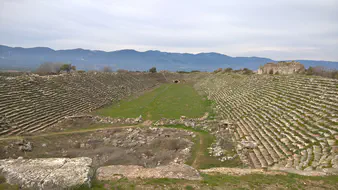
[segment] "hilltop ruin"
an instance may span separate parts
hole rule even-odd
[[[288,74],[301,73],[305,71],[305,69],[304,65],[298,62],[294,61],[289,62],[283,61],[281,61],[277,63],[268,63],[258,69],[258,74]]]

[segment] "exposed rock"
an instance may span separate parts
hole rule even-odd
[[[285,172],[273,171],[265,171],[262,169],[251,169],[233,168],[229,168],[219,167],[217,168],[212,168],[208,169],[200,170],[200,172],[208,174],[219,174],[236,175],[240,176],[243,175],[256,174],[273,175],[286,175],[286,173]]]
[[[30,159],[10,159],[0,160],[0,174],[6,178],[7,183],[12,184],[18,184],[21,188],[40,189],[63,189],[75,186],[84,184],[90,186],[91,184],[91,179],[93,172],[91,167],[92,159],[84,157],[68,159],[70,158],[52,158]]]
[[[141,115],[134,120],[134,121],[138,123],[142,122],[142,115]]]
[[[200,118],[198,119],[201,121],[202,121],[206,120],[209,116],[209,112],[205,112],[205,114]]]
[[[331,139],[327,139],[327,141],[330,146],[334,146],[335,142],[335,140]]]
[[[33,148],[33,144],[30,142],[23,139],[21,140],[15,144],[19,145],[19,150],[22,151],[26,152],[28,151],[32,151]]]
[[[246,148],[253,149],[257,147],[257,143],[252,141],[242,141],[241,140],[240,145],[242,148]]]
[[[273,167],[269,169],[274,170],[284,171],[290,173],[292,173],[305,176],[324,176],[329,175],[331,174],[324,171],[325,170],[309,171],[299,170],[291,168],[281,167]]]
[[[138,178],[168,178],[179,179],[196,180],[200,180],[202,179],[198,171],[190,166],[183,164],[172,164],[164,166],[160,166],[153,168],[145,168],[141,166],[131,165],[127,166],[123,165],[114,165],[102,167],[98,168],[97,173],[96,171],[96,176],[98,180],[110,180],[118,178],[122,176],[133,179]]]
[[[81,115],[77,115],[69,116],[65,117],[65,120],[70,120],[85,119],[89,119],[96,123],[113,124],[120,124],[135,125],[141,123],[143,120],[141,114],[139,117],[135,118],[115,118],[100,116],[96,116],[88,114],[79,114]]]

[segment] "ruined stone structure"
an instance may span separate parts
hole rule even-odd
[[[268,63],[258,69],[258,74],[288,74],[301,73],[305,71],[305,69],[304,65],[298,62],[293,61],[289,62],[282,61],[275,64],[276,63]]]
[[[338,171],[338,145],[337,147],[338,133],[337,117],[338,109],[338,80],[325,78],[311,78],[301,75],[250,75],[246,76],[222,75],[213,75],[194,86],[199,89],[204,89],[210,99],[215,101],[215,110],[222,119],[231,120],[234,124],[230,129],[233,138],[237,143],[236,149],[242,161],[253,168],[265,168],[290,171],[323,171],[327,173]]]
[[[90,72],[86,73],[75,73],[52,76],[47,76],[25,75],[14,77],[0,76],[0,135],[12,135],[27,134],[36,132],[52,126],[63,120],[67,116],[82,113],[87,113],[101,107],[114,101],[118,101],[129,95],[152,88],[159,84],[167,81],[162,74],[138,73],[111,73]],[[179,78],[179,74],[175,74],[167,73],[166,78]]]

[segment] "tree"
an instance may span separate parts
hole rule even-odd
[[[110,66],[106,66],[103,68],[103,72],[113,72],[112,68]]]
[[[226,68],[225,67],[224,72],[232,72],[233,69],[231,68]]]
[[[306,71],[306,74],[309,75],[313,75],[314,73],[313,67],[310,66]]]
[[[60,67],[60,71],[63,71],[70,72],[72,68],[71,64],[64,64]]]
[[[157,72],[156,67],[151,67],[153,68],[149,69],[149,72],[154,73],[156,73]]]
[[[243,74],[250,75],[248,74],[253,74],[253,71],[247,68],[244,68],[243,70]]]

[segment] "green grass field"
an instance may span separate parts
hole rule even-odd
[[[266,189],[270,190],[281,189],[293,189],[295,190],[302,189],[306,190],[311,189],[327,189],[325,190],[337,189],[337,176],[328,176],[324,177],[316,176],[301,176],[293,174],[279,175],[270,175],[254,174],[241,176],[221,175],[210,175],[202,174],[204,179],[201,181],[193,181],[177,179],[169,179],[165,178],[161,179],[141,179],[129,180],[124,178],[114,181],[98,181],[94,180],[92,188],[81,187],[76,189],[93,189],[97,190],[114,189],[128,190],[145,189],[173,189],[182,190],[205,189],[215,190],[222,189],[243,189],[247,190],[256,189]]]
[[[183,115],[190,117],[201,117],[210,107],[210,102],[205,98],[201,97],[191,85],[187,84],[164,84],[159,87],[138,97],[134,97],[114,104],[110,106],[101,109],[96,112],[99,115],[114,117],[130,118],[134,118],[140,115],[145,119],[150,120],[157,120],[163,118],[178,118]]]

